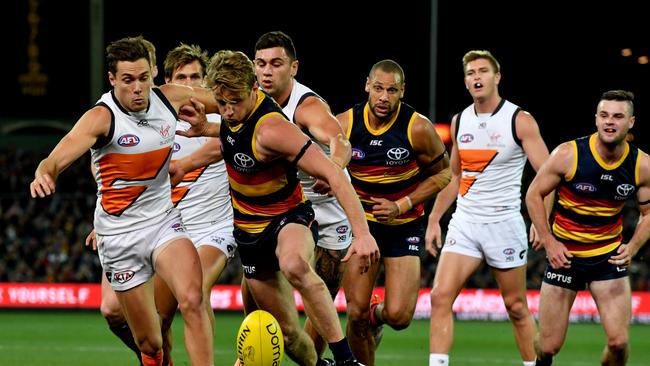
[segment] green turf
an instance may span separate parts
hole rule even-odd
[[[136,365],[135,356],[112,335],[98,312],[5,311],[0,311],[0,366],[69,366]],[[453,366],[478,365],[520,366],[521,362],[515,347],[510,324],[506,322],[472,322],[456,322],[456,338],[451,357]],[[408,329],[398,332],[386,328],[382,343],[377,353],[377,366],[428,365],[428,320],[417,320]],[[604,334],[599,324],[571,324],[564,348],[553,365],[574,366],[597,365],[600,352],[604,344]],[[239,313],[216,313],[217,333],[215,340],[216,365],[232,365],[235,358],[235,336],[243,315]],[[649,365],[650,356],[650,325],[632,325],[631,330],[631,356],[627,365],[632,366]],[[182,320],[179,316],[174,324],[175,347],[173,357],[175,366],[189,365],[182,341]],[[292,361],[285,361],[284,365],[293,365]]]

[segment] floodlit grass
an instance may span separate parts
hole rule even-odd
[[[137,365],[135,357],[110,331],[98,311],[24,311],[2,310],[0,314],[0,366],[68,366]],[[479,365],[520,366],[521,362],[515,346],[510,323],[504,322],[490,322],[456,321],[456,337],[451,356],[453,365]],[[398,332],[386,328],[383,340],[376,357],[377,365],[381,366],[428,365],[428,320],[415,320],[408,329]],[[599,324],[571,324],[565,346],[553,364],[567,366],[586,366],[599,364],[599,356],[605,342],[604,333]],[[233,365],[235,358],[235,338],[243,313],[216,313],[217,329],[214,343],[216,365]],[[633,325],[631,329],[631,356],[627,365],[632,366],[648,365],[650,358],[650,325]],[[175,348],[172,354],[175,366],[190,365],[183,346],[182,318],[178,315],[174,325]],[[285,365],[295,364],[285,358]]]

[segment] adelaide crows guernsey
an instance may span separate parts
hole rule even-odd
[[[268,162],[261,162],[256,153],[255,144],[257,127],[269,116],[280,116],[286,120],[282,110],[272,98],[261,91],[258,91],[257,102],[247,120],[237,126],[231,127],[225,122],[221,124],[220,136],[222,143],[223,155],[228,173],[234,217],[234,225],[242,230],[253,234],[262,232],[267,225],[277,216],[284,213],[298,204],[306,200],[297,176],[296,166],[284,159],[278,159]]]
[[[174,140],[177,117],[175,110],[159,89],[152,88],[149,99],[149,106],[141,112],[129,112],[121,106],[112,91],[103,95],[96,104],[108,108],[111,113],[111,129],[108,137],[99,139],[91,150],[92,160],[97,172],[95,176],[98,189],[98,197],[95,212],[94,226],[98,235],[115,235],[140,229],[151,225],[150,220],[156,220],[172,207],[170,183],[168,168]]]
[[[375,204],[371,197],[380,198],[395,201],[414,191],[421,182],[421,171],[417,163],[417,155],[412,147],[412,124],[418,114],[412,107],[404,103],[400,103],[394,117],[386,124],[378,129],[372,128],[368,121],[369,105],[361,102],[349,110],[349,123],[347,136],[352,146],[352,157],[348,167],[351,177],[351,181],[363,206],[367,220],[378,222],[372,213],[372,208]],[[400,225],[414,220],[423,215],[424,206],[421,202],[391,222],[387,225]]]
[[[580,138],[571,142],[574,152],[574,158],[571,172],[567,179],[563,179],[558,188],[554,208],[552,229],[555,237],[566,245],[567,249],[574,255],[580,257],[590,257],[607,253],[617,248],[622,241],[623,219],[622,210],[626,200],[635,197],[638,186],[639,172],[640,150],[632,145],[626,143],[625,152],[619,160],[611,164],[604,162],[596,150],[595,145],[597,134]]]

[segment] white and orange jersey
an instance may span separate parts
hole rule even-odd
[[[225,164],[222,160],[216,163],[186,173],[181,183],[172,189],[172,200],[175,206],[181,210],[181,214],[184,224],[190,232],[212,226],[215,230],[233,225],[233,215],[230,200],[230,194]],[[176,136],[172,158],[174,160],[180,159],[191,154],[205,144],[208,138],[204,137],[189,138],[181,136]],[[177,130],[188,130],[191,125],[181,119],[177,124]],[[219,121],[221,116],[211,113],[207,118],[211,121]]]
[[[150,94],[149,107],[141,112],[128,112],[119,104],[112,91],[103,95],[97,104],[109,109],[111,113],[111,127],[109,136],[99,139],[91,149],[92,160],[97,172],[95,176],[98,188],[98,197],[95,211],[94,226],[99,235],[116,235],[140,229],[151,225],[150,220],[159,217],[172,207],[169,174],[168,170],[175,134],[177,114],[159,89],[153,88]]]
[[[322,99],[319,95],[306,86],[298,82],[294,79],[292,82],[292,90],[289,97],[282,107],[283,112],[289,120],[295,123],[295,112],[299,105],[308,97],[313,96]],[[313,191],[313,187],[316,182],[316,179],[303,171],[299,170],[298,173],[304,193],[313,203],[316,203],[336,200],[335,197],[325,194],[320,194]],[[308,130],[302,131],[309,136],[325,153],[328,157],[330,154],[330,150],[329,146],[321,143],[311,136]],[[344,170],[345,174],[349,177],[347,170]]]
[[[458,115],[456,121],[456,142],[460,156],[461,178],[456,210],[453,216],[471,222],[492,222],[501,221],[520,214],[521,198],[521,182],[526,156],[517,137],[515,119],[521,108],[508,101],[503,100],[492,114],[477,114],[472,104]]]

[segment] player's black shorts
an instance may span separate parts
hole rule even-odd
[[[252,234],[235,227],[233,235],[237,244],[245,278],[254,278],[264,272],[275,272],[279,270],[279,263],[275,253],[277,245],[277,235],[283,227],[290,223],[297,223],[310,227],[315,243],[319,234],[317,224],[314,220],[314,213],[310,200],[296,206],[283,214],[279,215],[271,221],[267,227],[260,233],[256,234]]]
[[[576,291],[585,290],[587,285],[593,281],[599,281],[619,278],[628,276],[628,270],[612,264],[607,261],[611,256],[616,254],[616,249],[608,253],[599,256],[582,258],[574,256],[571,260],[571,268],[553,269],[549,264],[546,268],[543,281],[549,284]]]
[[[424,241],[424,227],[421,217],[413,221],[400,225],[388,225],[379,223],[372,221],[368,221],[370,232],[375,239],[377,243],[382,257],[420,256],[423,249]]]

